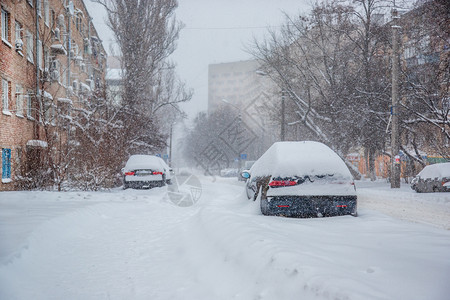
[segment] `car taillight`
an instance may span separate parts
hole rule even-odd
[[[135,174],[135,172],[131,171],[129,172],[125,172],[125,175],[128,176],[134,176]]]
[[[296,181],[288,180],[274,180],[269,183],[270,188],[271,187],[277,187],[292,186],[297,185],[297,183]]]
[[[163,175],[163,172],[159,172],[155,171],[151,174],[156,175]]]

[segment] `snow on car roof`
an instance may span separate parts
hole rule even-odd
[[[418,175],[422,178],[429,178],[433,179],[435,178],[450,177],[450,162],[446,163],[439,163],[431,165],[426,166]]]
[[[321,143],[312,141],[303,141],[301,142],[279,142],[275,143],[262,155],[260,159],[255,162],[251,169],[252,176],[297,176],[314,175],[335,174],[352,179],[352,176],[342,159],[331,149],[327,146]]]
[[[156,156],[148,155],[132,155],[128,160],[125,166],[126,171],[127,170],[140,169],[164,169],[164,165],[162,159]]]

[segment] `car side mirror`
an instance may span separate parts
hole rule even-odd
[[[249,171],[246,170],[242,172],[241,175],[242,177],[247,179],[250,178],[251,175],[250,175]]]

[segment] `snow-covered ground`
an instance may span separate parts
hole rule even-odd
[[[357,218],[349,216],[311,219],[299,219],[261,216],[257,203],[247,200],[242,183],[233,178],[216,178],[200,177],[203,189],[200,200],[193,206],[181,207],[171,203],[164,187],[147,190],[116,190],[109,192],[0,192],[0,300],[25,299],[257,299],[339,299],[446,300],[450,298],[450,193],[430,194],[416,194],[406,185],[398,190],[391,190],[386,182],[358,182],[359,214]]]

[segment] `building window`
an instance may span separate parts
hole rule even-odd
[[[22,27],[20,23],[16,21],[15,24],[15,38],[16,42],[17,40],[21,40],[22,38]]]
[[[3,79],[2,80],[2,109],[3,113],[9,113],[9,83],[7,80]]]
[[[11,181],[11,149],[3,148],[2,149],[2,181],[3,183],[7,183]]]
[[[23,56],[23,52],[22,54],[23,49],[22,32],[22,25],[18,22],[16,20],[15,25],[15,48],[18,53]]]
[[[10,30],[10,16],[8,12],[2,8],[1,9],[1,28],[2,40],[8,44],[9,44]]]
[[[36,0],[37,4],[37,8],[39,16],[42,17],[42,4],[41,0]]]
[[[33,35],[27,29],[26,38],[26,46],[27,58],[29,62],[34,63],[34,50]]]
[[[39,67],[42,71],[43,69],[43,46],[42,41],[38,40],[38,45],[37,49],[38,61],[37,59],[39,66]]]
[[[53,100],[51,96],[51,95],[46,92],[44,92],[44,123],[49,124],[49,123],[53,123]]]
[[[20,171],[22,163],[22,148],[18,147],[16,149],[15,167],[15,171],[16,177],[19,174],[21,174],[21,171]]]
[[[27,112],[27,116],[29,119],[33,119],[32,114],[32,94],[34,94],[30,91],[29,90],[26,97],[27,99],[27,108],[26,106]]]
[[[77,30],[81,32],[81,29],[82,19],[80,15],[77,15],[75,19],[76,25]]]
[[[50,27],[52,30],[55,26],[55,21],[56,17],[55,12],[52,8],[50,11]]]
[[[16,115],[22,117],[23,117],[23,89],[21,85],[17,84],[16,85]]]
[[[44,0],[44,22],[48,27],[49,25],[50,14],[49,5],[49,0]]]
[[[49,71],[50,61],[50,51],[48,47],[44,47],[43,51],[44,55],[44,70],[48,72]]]

